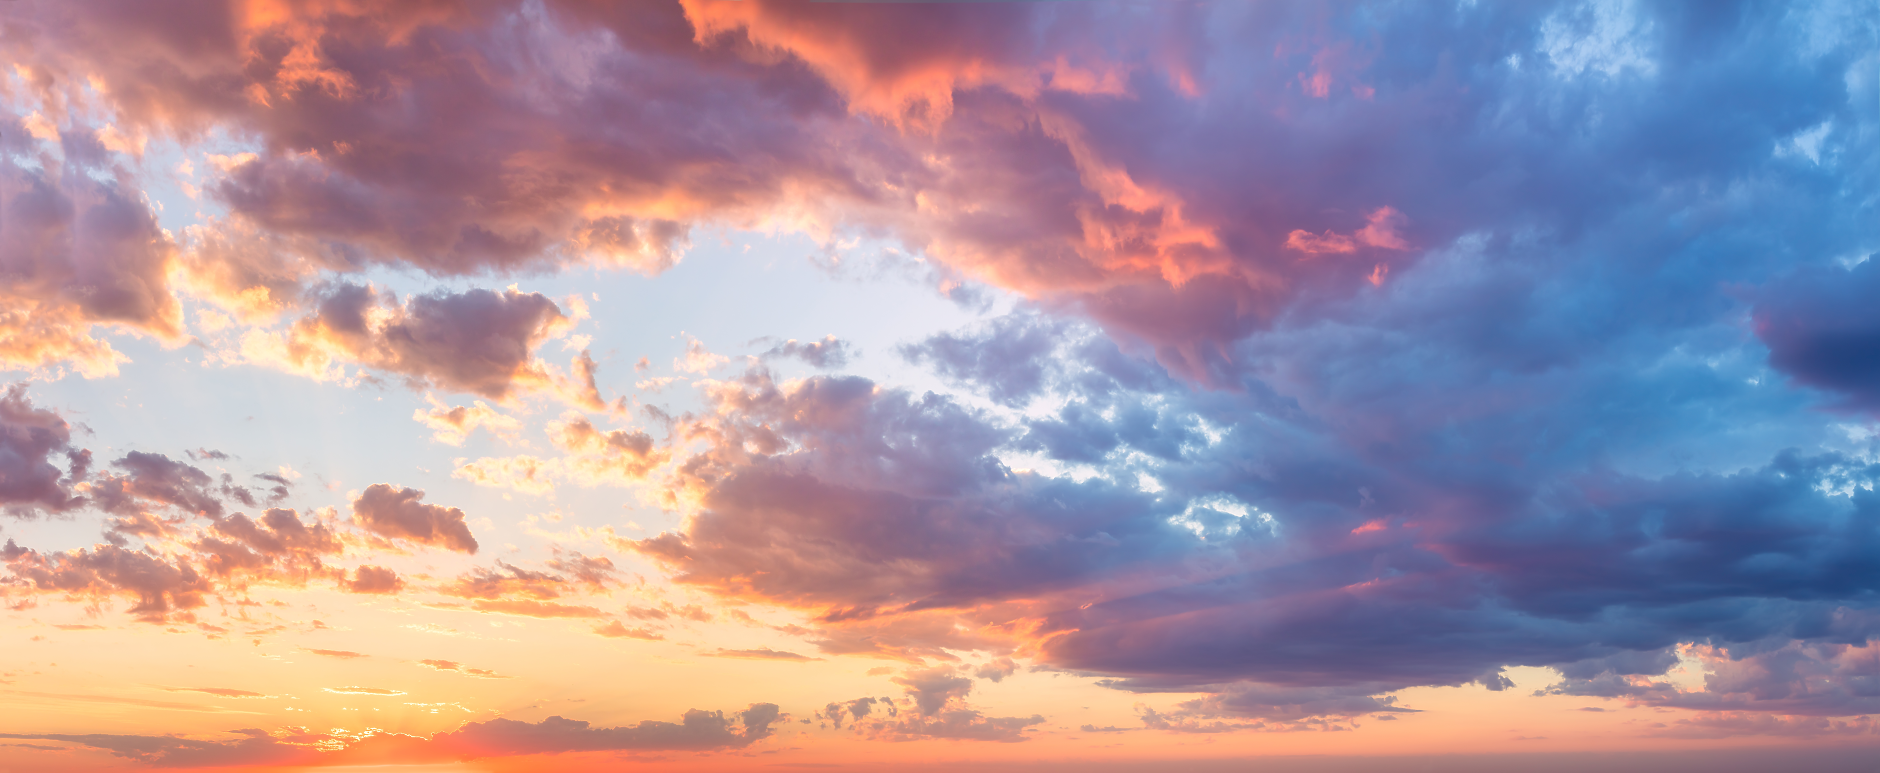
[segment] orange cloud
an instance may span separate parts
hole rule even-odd
[[[1328,230],[1319,235],[1303,230],[1292,230],[1283,246],[1310,255],[1351,253],[1362,247],[1396,250],[1408,250],[1408,244],[1400,231],[1408,219],[1392,207],[1382,207],[1368,214],[1366,225],[1347,236]]]
[[[593,632],[604,637],[613,638],[631,638],[652,641],[664,640],[663,636],[647,628],[628,628],[615,619],[605,625],[594,627]]]
[[[472,608],[479,611],[530,617],[554,619],[563,618],[592,618],[605,616],[603,612],[595,607],[564,604],[523,599],[479,600],[472,601]]]

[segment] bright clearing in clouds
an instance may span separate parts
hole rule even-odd
[[[1455,769],[1864,769],[1880,745],[1880,11],[1871,3],[893,3],[245,0],[15,0],[0,10],[0,668],[0,767],[21,770],[727,771],[760,769],[1399,770],[1412,763]]]

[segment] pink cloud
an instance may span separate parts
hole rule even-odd
[[[1400,232],[1408,220],[1393,207],[1381,207],[1366,216],[1367,225],[1346,236],[1328,230],[1318,235],[1304,230],[1292,230],[1283,246],[1310,255],[1351,253],[1363,247],[1405,251],[1409,246]]]
[[[468,529],[463,511],[457,508],[423,503],[424,491],[373,483],[352,504],[354,522],[368,531],[381,536],[405,539],[418,543],[466,553],[475,553],[479,545]]]

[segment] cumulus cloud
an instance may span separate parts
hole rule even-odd
[[[576,551],[557,548],[553,550],[555,557],[546,563],[549,567],[569,577],[585,586],[589,591],[604,591],[612,584],[617,582],[618,572],[612,560],[603,556],[588,556]]]
[[[201,538],[194,545],[199,553],[208,556],[206,567],[216,575],[228,575],[245,571],[261,571],[272,577],[295,576],[307,577],[327,574],[322,558],[344,551],[343,544],[334,528],[325,522],[304,522],[293,509],[271,508],[260,519],[251,519],[239,512],[216,520],[212,528],[218,536]],[[372,592],[390,592],[398,587],[394,581],[390,589]],[[355,589],[360,581],[357,577],[348,589]],[[383,576],[376,580],[383,587]]]
[[[511,457],[487,457],[465,462],[452,472],[453,477],[467,480],[482,486],[510,489],[529,494],[545,494],[551,492],[565,474],[565,465],[558,459],[545,459],[529,455],[520,455]]]
[[[941,333],[901,348],[900,353],[911,362],[929,365],[943,377],[975,386],[979,392],[998,402],[1015,407],[1023,406],[1049,386],[1048,380],[1056,373],[1050,357],[1063,331],[1062,326],[1045,323],[1032,315],[1006,315],[994,319],[975,330],[961,334]]]
[[[780,384],[758,371],[716,388],[712,411],[683,420],[684,432],[711,443],[674,466],[673,496],[697,508],[682,530],[638,541],[634,548],[674,570],[676,579],[728,596],[798,606],[815,616],[824,652],[938,652],[997,648],[995,641],[947,637],[955,619],[995,625],[1042,613],[1036,657],[1056,667],[1129,677],[1127,689],[1205,691],[1212,697],[1158,716],[1231,729],[1396,711],[1387,693],[1417,684],[1508,686],[1501,666],[1611,662],[1710,636],[1780,641],[1831,634],[1800,619],[1837,619],[1851,637],[1869,629],[1858,596],[1871,586],[1871,509],[1876,468],[1860,457],[1785,452],[1731,473],[1632,474],[1583,466],[1570,455],[1465,486],[1471,463],[1349,451],[1376,426],[1327,426],[1255,381],[1239,393],[1181,389],[1155,364],[1106,355],[1059,365],[1052,382],[1082,403],[1078,414],[1019,420],[1030,432],[932,396],[918,399],[853,378],[818,378]],[[1459,429],[1456,421],[1422,423],[1423,402],[1405,396],[1366,405],[1399,442],[1419,448]],[[1016,447],[1081,462],[1129,459],[1118,471],[1077,480],[1013,471],[998,459]],[[1552,407],[1512,407],[1459,426],[1497,434],[1510,421],[1570,422]],[[1604,389],[1658,390],[1657,374],[1614,374]],[[1161,490],[1143,489],[1138,475],[1155,475]],[[1256,427],[1230,417],[1263,415]],[[1063,347],[1091,346],[1073,335]]]
[[[320,295],[311,314],[299,320],[285,333],[273,336],[258,330],[249,332],[243,348],[249,358],[322,378],[337,374],[341,364],[353,362],[373,370],[402,377],[415,388],[438,388],[503,400],[516,391],[551,386],[550,376],[532,352],[541,342],[565,328],[569,321],[554,302],[537,293],[481,290],[411,296],[401,303],[383,296],[371,285],[339,284]],[[436,420],[451,427],[449,410]]]
[[[507,563],[499,559],[494,568],[480,567],[459,577],[450,583],[438,588],[439,592],[455,597],[483,600],[492,600],[515,597],[543,600],[558,598],[567,588],[567,579],[554,573],[528,570]]]
[[[1159,507],[1152,499],[1100,480],[1078,484],[1010,471],[992,453],[1010,434],[986,418],[936,395],[916,396],[879,388],[865,379],[820,377],[781,385],[760,372],[715,391],[716,413],[699,419],[687,432],[713,441],[707,450],[680,463],[671,496],[698,502],[699,510],[683,533],[668,533],[633,543],[636,550],[674,569],[678,580],[725,592],[818,608],[826,620],[866,619],[880,610],[956,607],[1048,589],[1072,576],[1099,574],[1126,551],[1115,550],[1119,538],[1151,553],[1173,535],[1152,519],[1130,523]],[[1038,535],[1011,545],[1007,535]]]
[[[145,553],[108,545],[49,554],[19,547],[10,538],[0,553],[12,574],[38,591],[59,593],[94,600],[101,600],[120,595],[131,597],[136,602],[128,611],[141,620],[161,623],[174,613],[185,613],[205,605],[205,596],[212,588],[211,581],[187,561],[172,561]]]
[[[0,402],[0,505],[9,515],[29,516],[38,510],[61,512],[81,504],[85,499],[72,490],[72,484],[86,477],[90,462],[90,452],[71,446],[71,426],[55,412],[35,407],[27,395],[25,383],[8,386]],[[55,458],[67,467],[63,471],[54,463]]]
[[[1530,234],[1567,253],[1621,244],[1650,255],[1652,240],[1608,238],[1641,222],[1620,202],[1648,200],[1661,214],[1738,207],[1701,182],[1732,177],[1762,179],[1754,228],[1781,230],[1816,263],[1857,243],[1872,205],[1797,162],[1863,176],[1859,81],[1843,77],[1861,53],[1854,34],[1817,35],[1816,12],[1756,11],[1720,27],[1668,9],[1630,9],[1624,23],[1587,22],[1578,6],[1433,6],[1383,17],[1359,11],[1318,16],[1299,9],[925,6],[829,11],[782,3],[679,3],[616,9],[555,1],[525,12],[512,3],[417,12],[316,7],[227,18],[214,38],[191,37],[194,21],[171,25],[67,6],[13,12],[40,34],[8,52],[52,89],[74,72],[96,79],[123,138],[163,132],[193,137],[214,126],[257,139],[253,154],[225,158],[203,189],[277,252],[336,271],[392,262],[447,277],[590,262],[656,272],[678,259],[693,221],[796,228],[825,238],[846,229],[888,234],[965,275],[1093,316],[1118,334],[1145,339],[1163,362],[1191,377],[1213,378],[1231,342],[1270,325],[1299,303],[1359,295],[1387,268],[1395,276],[1424,258],[1418,249],[1477,233]],[[391,346],[374,358],[401,374],[500,393],[505,384]],[[1674,149],[1640,139],[1694,114],[1723,83],[1739,85],[1723,114]],[[68,164],[110,165],[98,140],[79,148],[80,131],[41,128],[60,141]],[[275,268],[223,283],[284,295],[296,272]],[[138,319],[162,319],[160,290],[106,305]],[[1424,55],[1456,29],[1479,41],[1441,65]],[[1817,126],[1805,160],[1770,153]],[[1393,253],[1379,261],[1340,259],[1345,247]],[[1749,83],[1733,68],[1748,59],[1765,63]],[[1803,226],[1800,211],[1832,214],[1822,227]],[[1689,244],[1695,232],[1663,233],[1667,244]]]
[[[197,467],[173,460],[162,454],[134,451],[110,464],[114,470],[89,487],[90,500],[97,508],[118,516],[110,525],[109,531],[120,538],[124,535],[155,537],[168,534],[174,524],[182,521],[162,519],[154,510],[169,509],[186,516],[198,516],[220,521],[226,510],[220,496],[224,494],[253,503],[252,495],[244,489],[230,485],[231,477],[224,474],[219,490],[215,478]]]
[[[830,702],[818,713],[819,717],[831,723],[840,730],[844,721],[861,720],[872,715],[876,706],[881,706],[890,718],[898,715],[898,709],[891,698],[864,697],[844,702]]]
[[[1754,316],[1756,333],[1769,348],[1769,363],[1798,382],[1836,394],[1843,405],[1869,412],[1880,410],[1880,369],[1871,353],[1880,345],[1880,315],[1870,301],[1880,289],[1880,261],[1869,255],[1851,268],[1812,267],[1770,283],[1760,290]]]
[[[350,592],[364,594],[395,594],[402,590],[407,583],[392,570],[382,567],[366,565],[357,568],[352,579],[343,582],[343,587]]]
[[[181,308],[169,285],[168,275],[175,260],[176,245],[161,228],[133,173],[76,116],[56,126],[39,112],[24,116],[10,112],[0,114],[0,128],[6,151],[0,163],[0,190],[6,203],[0,219],[7,226],[0,235],[0,292],[6,311],[0,313],[0,367],[30,369],[68,364],[86,376],[115,375],[124,357],[93,332],[96,325],[174,340],[181,336]]]
[[[548,494],[561,480],[586,485],[630,485],[644,482],[671,459],[671,451],[641,429],[601,429],[580,412],[570,411],[557,420],[549,421],[546,429],[552,443],[566,455],[560,457],[542,458],[530,455],[482,458],[460,464],[452,475],[485,486],[510,489],[533,494]]]
[[[1045,405],[1021,416],[838,376],[782,383],[760,371],[706,384],[707,408],[676,420],[674,445],[566,418],[559,440],[595,466],[532,458],[465,466],[465,476],[545,489],[561,477],[654,484],[687,521],[634,547],[697,589],[808,611],[826,652],[1030,651],[1044,664],[1212,695],[1168,723],[1210,728],[1368,710],[1399,686],[1508,685],[1503,666],[1612,663],[1601,691],[1655,680],[1624,658],[1689,643],[1807,649],[1867,639],[1876,572],[1872,450],[1813,409],[1870,410],[1875,205],[1874,85],[1867,27],[1827,22],[1825,6],[1694,14],[1677,7],[1473,3],[1313,12],[1286,5],[893,4],[857,9],[766,2],[614,6],[550,2],[425,10],[306,7],[205,26],[197,14],[100,13],[80,2],[7,10],[37,32],[7,39],[7,53],[50,94],[83,72],[110,101],[122,149],[144,134],[252,136],[254,155],[228,159],[205,189],[236,224],[284,244],[314,242],[348,272],[392,263],[447,278],[596,262],[655,272],[677,260],[692,222],[886,236],[953,273],[1025,296],[1033,310],[909,346],[907,356],[1005,409]],[[7,272],[8,363],[72,362],[105,373],[116,356],[89,331],[99,323],[170,336],[172,251],[95,134],[43,116],[5,131],[9,166]],[[476,291],[392,298],[336,278],[280,337],[254,336],[253,355],[322,375],[339,362],[494,401],[556,381],[532,352],[568,316],[541,295]],[[218,485],[149,463],[150,495],[119,485],[139,509],[216,515],[188,498]],[[399,491],[401,504],[398,536],[474,550],[467,528]],[[190,269],[205,285],[285,299],[306,274],[257,261],[251,274]],[[722,363],[694,340],[680,366],[708,372]],[[191,592],[178,581],[141,583],[175,606]],[[973,725],[921,714],[930,735]]]
[[[313,581],[333,581],[351,592],[396,593],[405,586],[395,573],[379,567],[361,567],[350,580],[328,561],[346,552],[347,537],[329,509],[306,519],[293,509],[271,508],[255,519],[241,512],[221,514],[224,503],[215,496],[237,490],[227,483],[228,475],[214,491],[208,474],[158,455],[132,453],[116,470],[99,475],[105,485],[90,488],[109,512],[125,513],[109,521],[108,542],[90,547],[43,553],[11,543],[0,554],[18,585],[35,593],[57,595],[97,603],[117,596],[135,599],[128,611],[142,621],[190,620],[191,610],[204,606],[207,595],[243,595],[255,583],[299,588]],[[181,518],[159,518],[148,508],[154,504],[197,509],[209,522],[192,524]],[[141,550],[129,547],[131,538],[141,538],[147,543]],[[217,634],[223,630],[209,625],[203,629]]]
[[[384,484],[372,484],[352,504],[354,522],[369,532],[386,537],[403,539],[465,553],[475,553],[479,546],[465,522],[463,511],[457,508],[423,503],[423,491]]]
[[[905,715],[895,719],[873,723],[864,728],[865,735],[883,740],[904,741],[931,739],[946,739],[984,741],[1011,743],[1028,740],[1025,729],[1043,724],[1046,720],[1041,714],[1024,717],[988,717],[976,710],[954,709],[939,712],[933,715]]]
[[[482,428],[500,437],[512,436],[521,429],[517,420],[492,408],[482,401],[476,401],[470,406],[448,406],[427,394],[426,399],[432,406],[431,410],[419,409],[413,412],[413,418],[433,431],[433,436],[438,442],[454,446],[462,445],[473,431]]]
[[[1791,717],[1843,717],[1880,713],[1880,698],[1872,668],[1879,651],[1869,642],[1768,639],[1729,646],[1689,645],[1682,649],[1692,665],[1703,673],[1703,689],[1687,689],[1661,677],[1679,658],[1671,650],[1654,654],[1652,665],[1640,667],[1606,658],[1562,668],[1563,680],[1536,693],[1622,699],[1631,704],[1699,710],[1720,728],[1723,719],[1775,714]],[[1837,639],[1865,629],[1854,621],[1842,620],[1827,633]],[[1794,728],[1800,734],[1825,725],[1803,723]],[[1780,734],[1780,726],[1772,726],[1767,733]]]
[[[894,699],[869,697],[827,704],[817,715],[841,729],[845,721],[850,723],[852,731],[874,740],[907,741],[930,739],[977,740],[1012,743],[1028,740],[1026,729],[1044,723],[1043,716],[1019,717],[988,717],[967,705],[965,699],[972,689],[973,680],[949,666],[921,669],[912,669],[892,680],[902,686],[906,695],[901,704],[912,708],[911,712],[902,710]],[[877,706],[884,710],[882,716],[874,715]]]
[[[564,463],[571,477],[584,482],[624,482],[642,479],[655,467],[665,462],[669,457],[646,432],[639,430],[601,430],[585,417],[571,412],[558,421],[550,423],[548,429],[552,442],[571,455]]]

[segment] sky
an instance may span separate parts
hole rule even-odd
[[[1880,12],[1871,2],[842,3],[552,0],[11,0],[0,7],[0,367],[0,769],[274,771],[1164,770],[1867,770],[1880,746]]]

